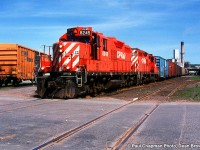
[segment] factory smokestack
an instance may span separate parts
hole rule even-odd
[[[184,43],[185,42],[181,41],[181,62],[183,65],[184,67],[184,57],[183,59],[184,51]]]

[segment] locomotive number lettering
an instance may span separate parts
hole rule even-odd
[[[122,52],[118,51],[117,52],[117,58],[125,59],[126,58],[126,54]]]
[[[80,33],[80,35],[90,35],[90,31],[88,30],[81,30]]]
[[[103,51],[102,54],[102,56],[107,56],[108,58],[108,52]]]

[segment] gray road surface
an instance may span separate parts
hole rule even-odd
[[[128,102],[113,99],[105,100],[96,98],[88,100],[84,99],[62,100],[50,100],[52,103],[37,106],[3,113],[0,113],[0,150],[23,150],[32,149],[40,145],[58,135],[66,131],[77,127],[113,109],[123,105]],[[184,147],[184,149],[200,149],[200,103],[173,103],[163,103],[153,112],[130,138],[126,143],[125,149],[154,149],[158,147],[157,149],[172,149]],[[65,150],[69,149],[76,150],[91,150],[91,149],[95,150],[104,149],[112,144],[124,132],[132,126],[146,113],[153,108],[157,104],[152,102],[146,103],[138,103],[136,102],[107,117],[96,122],[91,126],[87,128],[51,147],[47,148],[53,150]],[[2,106],[9,102],[4,98],[3,92],[0,98],[0,110],[6,110],[8,106]],[[7,97],[10,103],[19,101],[23,101],[24,98],[18,97],[15,100],[14,97]],[[33,100],[33,97],[28,98]],[[45,101],[50,101],[48,100],[42,100]]]

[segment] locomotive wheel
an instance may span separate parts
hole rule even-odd
[[[65,97],[68,98],[75,98],[77,94],[76,91],[76,87],[74,82],[70,81],[68,81],[65,88],[65,93],[66,91]]]
[[[131,87],[131,80],[127,80],[127,87]]]
[[[138,77],[136,80],[136,85],[139,86],[140,84],[140,79]]]
[[[92,97],[96,97],[98,94],[96,89],[94,88],[92,93],[91,94]]]
[[[37,87],[37,92],[39,96],[43,99],[46,97],[47,91],[46,87],[45,86],[45,79],[41,78],[38,78],[37,84],[38,82]]]

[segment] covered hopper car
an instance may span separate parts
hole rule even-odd
[[[48,66],[51,67],[51,61],[49,55],[45,54],[46,53],[41,53],[37,51],[18,44],[0,44],[0,86],[4,85],[7,86],[9,82],[10,84],[11,82],[15,86],[19,84],[22,80],[29,80],[33,81],[39,70],[42,72],[49,71]]]

